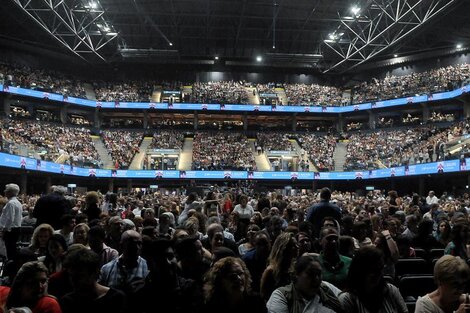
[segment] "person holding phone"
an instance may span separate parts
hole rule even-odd
[[[470,269],[464,260],[459,257],[449,255],[445,255],[436,262],[434,269],[434,276],[438,289],[418,299],[416,304],[415,313],[461,313],[470,312],[470,305],[469,294],[463,294],[467,287],[470,276]]]

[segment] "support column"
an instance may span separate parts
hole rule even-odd
[[[315,192],[316,192],[318,187],[318,183],[317,180],[313,180],[312,185],[312,191]]]
[[[94,115],[94,127],[99,129],[100,127],[101,129],[101,120],[100,116],[99,111],[100,110],[96,109]]]
[[[430,110],[428,106],[424,103],[422,104],[423,108],[423,112],[422,115],[423,123],[427,123],[430,117]]]
[[[197,111],[194,111],[194,117],[193,124],[194,130],[198,130],[198,115]]]
[[[470,118],[470,102],[465,102],[463,105],[463,112],[464,118]]]
[[[127,185],[128,193],[130,193],[132,188],[132,179],[128,179],[127,181]]]
[[[47,176],[46,179],[46,193],[49,193],[50,190],[52,185],[51,177],[49,176]]]
[[[340,115],[339,113],[338,120],[336,126],[338,132],[343,132],[344,122],[344,118],[341,113]]]
[[[67,113],[68,109],[67,106],[63,106],[62,108],[61,106],[60,115],[60,119],[62,124],[66,124],[67,122]]]
[[[149,118],[148,111],[145,110],[144,112],[143,121],[143,126],[144,130],[148,129],[149,128],[148,126]]]
[[[419,195],[422,196],[426,196],[425,191],[425,179],[424,177],[420,177],[419,180],[419,189],[418,187]],[[469,179],[470,181],[470,177],[469,175]]]
[[[246,131],[248,127],[247,113],[245,112],[242,118],[243,120],[243,127],[244,131]]]
[[[9,95],[3,99],[3,111],[5,116],[8,117],[11,113],[11,103],[13,102]]]
[[[114,180],[112,177],[109,181],[108,187],[108,191],[111,192],[115,191],[114,190]]]
[[[29,113],[32,119],[33,117],[33,120],[36,116],[34,108],[35,107],[31,104],[30,106],[29,104],[27,108]]]
[[[371,111],[367,112],[369,113],[369,127],[371,130],[375,130],[376,128],[376,114]]]
[[[297,129],[297,114],[295,113],[292,118],[292,131],[294,131],[294,133]]]
[[[22,173],[20,179],[20,194],[27,194],[27,175],[26,173]]]

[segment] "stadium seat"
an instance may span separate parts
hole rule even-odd
[[[437,288],[434,281],[434,277],[431,275],[422,275],[418,276],[405,276],[400,279],[398,285],[401,294],[405,301],[416,301],[418,297],[419,297],[431,292]]]
[[[431,249],[429,253],[429,256],[431,260],[434,259],[442,257],[444,254],[444,249]]]
[[[427,253],[424,249],[418,248],[414,248],[416,258],[428,259],[427,258],[428,254]]]
[[[17,243],[17,247],[19,248],[28,247],[31,243],[31,241],[32,235],[34,231],[34,227],[32,226],[22,226],[20,229],[20,234],[19,239]]]
[[[427,264],[426,260],[419,258],[415,258],[413,259],[399,259],[397,263],[395,264],[396,274],[397,277],[401,277],[405,275],[411,275],[430,274]]]

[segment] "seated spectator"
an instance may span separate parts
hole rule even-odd
[[[61,220],[62,228],[58,230],[54,231],[54,234],[59,234],[63,236],[68,246],[72,244],[73,242],[73,230],[76,225],[75,222],[75,217],[70,214],[66,214],[62,216],[60,220]]]
[[[297,256],[297,243],[293,234],[285,232],[277,237],[272,247],[268,261],[268,266],[264,272],[261,279],[260,292],[263,298],[267,301],[275,289],[289,284],[291,281],[290,271],[292,264]]]
[[[131,163],[132,159],[133,159],[135,154],[139,152],[140,144],[143,138],[143,133],[136,131],[132,132],[128,131],[118,131],[104,130],[101,135],[104,143],[112,159],[115,164],[115,169],[127,169]]]
[[[88,247],[88,232],[90,228],[89,227],[86,223],[80,223],[75,226],[73,232],[73,244],[80,244],[86,246],[84,247]]]
[[[382,252],[378,249],[371,246],[367,246],[358,250],[352,260],[348,274],[347,291],[339,295],[339,299],[345,312],[353,312],[364,313],[371,312],[394,313],[409,313],[406,305],[398,289],[394,286],[385,282],[383,278],[382,272],[384,265],[384,257]]]
[[[194,83],[192,87],[192,101],[196,103],[209,103],[232,104],[248,104],[248,95],[247,91],[244,86],[244,82],[227,81],[215,82],[211,82],[204,83]]]
[[[132,310],[137,313],[151,313],[155,311],[156,303],[160,309],[167,312],[178,313],[195,313],[200,312],[202,304],[202,292],[193,280],[182,278],[178,272],[178,268],[172,241],[165,239],[157,239],[151,243],[151,254],[149,255],[148,262],[150,272],[142,289],[138,291],[135,297],[136,302],[132,304]]]
[[[54,229],[50,225],[46,224],[42,224],[38,226],[34,230],[29,248],[37,257],[46,256],[48,248],[48,243],[49,239],[53,236]]]
[[[321,266],[322,274],[322,279],[332,284],[338,288],[343,289],[345,288],[348,274],[351,262],[350,258],[339,254],[339,237],[336,228],[327,227],[320,230],[320,236],[321,252],[318,257],[318,261]]]
[[[45,265],[48,270],[49,275],[51,275],[62,270],[63,265],[63,260],[68,248],[64,237],[58,234],[54,234],[49,240],[47,246],[47,252],[45,256],[38,259],[40,261]]]
[[[460,222],[452,227],[451,234],[451,240],[445,249],[444,253],[462,258],[463,260],[467,261],[469,257],[467,252],[468,234],[468,224],[465,222]]]
[[[422,313],[462,312],[466,312],[470,310],[470,302],[468,298],[468,294],[465,294],[470,276],[469,268],[465,261],[458,257],[449,255],[445,255],[438,260],[434,267],[434,278],[438,288],[434,291],[419,298],[416,303],[415,313]]]
[[[100,258],[100,269],[104,265],[114,260],[119,257],[118,251],[109,247],[104,243],[106,235],[105,230],[100,226],[94,226],[90,228],[88,234],[88,238],[90,249],[96,253]]]
[[[62,311],[57,300],[53,297],[48,295],[47,288],[48,273],[47,269],[42,263],[35,261],[25,263],[20,269],[13,282],[5,304],[4,302],[0,305],[9,311],[15,308],[26,307],[35,313],[61,313]]]
[[[116,258],[102,266],[99,280],[100,284],[110,287],[118,289],[126,293],[128,296],[134,293],[143,285],[144,281],[148,274],[147,261],[140,257],[142,242],[142,238],[140,234],[132,230],[128,230],[123,233],[121,239],[122,254],[117,258]]]
[[[126,296],[119,290],[101,285],[97,281],[99,274],[99,256],[91,250],[82,248],[74,251],[67,255],[65,262],[73,285],[73,292],[69,293],[62,298],[61,303],[63,313],[102,312],[124,313],[126,300]]]
[[[321,265],[312,255],[300,256],[295,265],[293,282],[286,286],[275,289],[267,303],[268,313],[275,313],[304,312],[335,312],[339,313],[344,311],[337,297],[341,291],[333,285],[325,281],[322,281],[322,272]]]
[[[209,313],[219,312],[223,310],[229,313],[242,312],[266,312],[266,306],[262,299],[258,296],[251,294],[250,279],[250,274],[246,266],[242,260],[232,257],[228,257],[222,259],[215,263],[208,273],[206,282],[204,288],[206,305],[203,311]]]

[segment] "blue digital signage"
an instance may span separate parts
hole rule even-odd
[[[364,171],[344,172],[269,172],[247,171],[189,171],[167,170],[122,170],[94,169],[77,167],[13,155],[4,153],[0,153],[0,166],[21,169],[51,173],[86,177],[113,178],[150,179],[206,179],[267,180],[305,181],[310,180],[364,180],[382,178],[413,176],[419,175],[463,172],[468,171],[466,163],[470,162],[470,158],[459,160],[452,160],[437,162]]]

